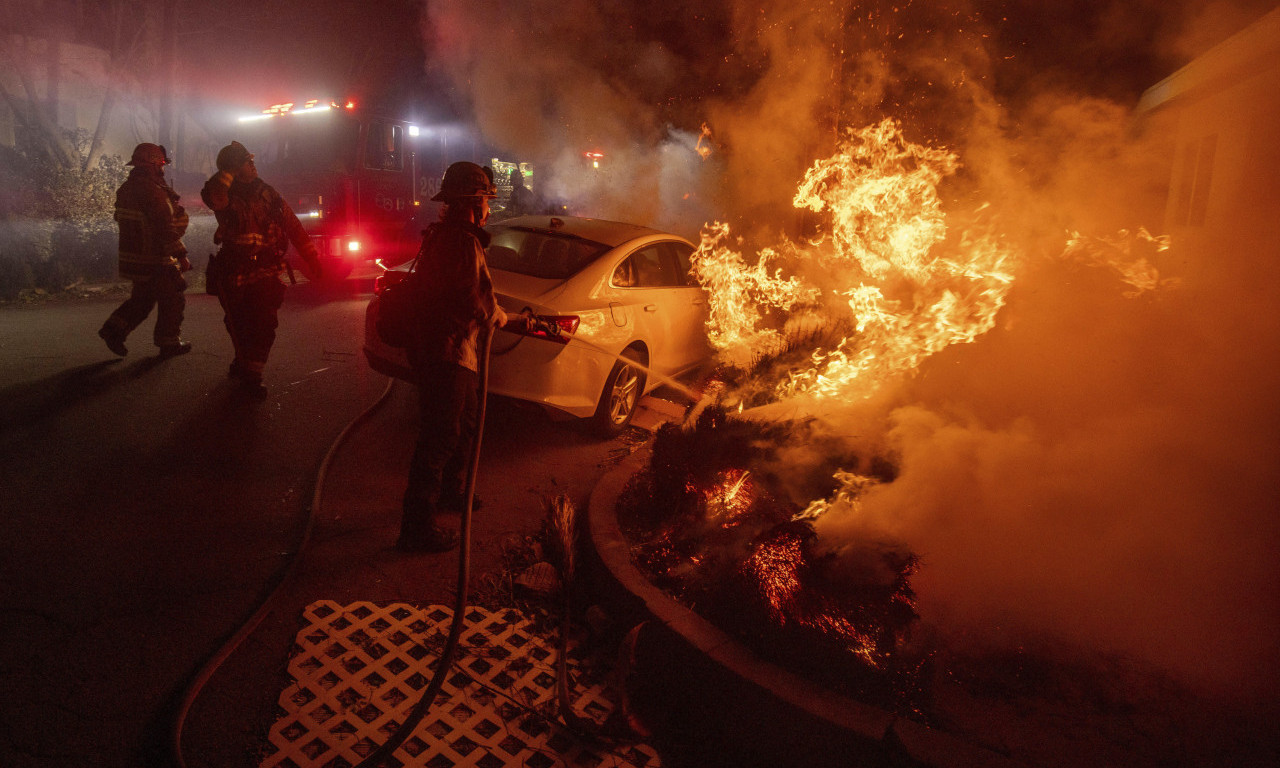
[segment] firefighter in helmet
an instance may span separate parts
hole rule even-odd
[[[115,355],[126,356],[128,351],[124,343],[129,333],[144,321],[154,306],[158,308],[153,338],[162,359],[190,352],[191,344],[180,339],[180,329],[184,314],[186,281],[181,273],[192,269],[182,238],[188,226],[188,216],[179,202],[179,196],[164,180],[164,166],[169,162],[164,147],[151,143],[141,143],[135,148],[128,164],[132,167],[127,179],[117,190],[114,217],[119,227],[118,259],[120,276],[132,282],[131,296],[114,311],[99,330],[99,335]]]
[[[419,433],[410,466],[397,549],[414,552],[435,552],[448,550],[457,545],[457,531],[438,525],[438,513],[463,511],[466,467],[476,439],[479,398],[478,360],[480,331],[487,326],[506,326],[508,317],[496,302],[484,251],[491,237],[481,228],[488,220],[490,201],[497,194],[490,169],[468,162],[455,162],[447,168],[434,201],[444,203],[439,221],[425,229],[417,266],[409,278],[417,281],[423,309],[416,341],[406,349],[415,374],[421,414]]]
[[[224,322],[233,343],[235,357],[228,372],[252,397],[264,397],[268,393],[262,383],[264,367],[275,340],[279,308],[283,301],[285,286],[280,276],[286,268],[285,255],[290,242],[318,280],[321,271],[316,250],[298,219],[281,195],[258,176],[253,154],[235,140],[218,152],[216,163],[218,171],[203,186],[201,197],[215,215],[218,225],[214,241],[221,246],[216,258],[219,267],[211,277],[210,293],[216,293],[224,312]]]

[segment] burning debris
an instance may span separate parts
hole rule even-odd
[[[634,543],[634,556],[652,580],[720,626],[779,663],[834,683],[838,688],[894,709],[919,707],[921,660],[907,651],[907,639],[916,616],[910,578],[918,566],[916,555],[873,542],[841,557],[859,559],[866,567],[853,579],[848,568],[834,569],[835,558],[819,553],[812,528],[776,474],[777,455],[787,444],[815,437],[805,425],[758,422],[732,417],[717,405],[704,409],[691,429],[667,426],[658,433],[649,470],[636,478],[620,503],[619,516]]]
[[[932,684],[926,663],[936,652],[910,640],[918,617],[912,581],[921,564],[911,540],[864,507],[894,490],[904,461],[886,418],[903,388],[927,360],[949,347],[974,341],[994,328],[1025,259],[995,236],[984,205],[959,217],[967,226],[949,224],[938,187],[961,167],[955,154],[909,142],[898,124],[889,120],[849,134],[835,156],[813,164],[793,202],[823,217],[816,235],[801,243],[785,240],[749,261],[736,251],[727,224],[708,225],[694,260],[695,271],[711,296],[710,336],[723,363],[688,429],[667,428],[657,437],[651,469],[635,482],[620,514],[631,528],[637,561],[659,585],[775,661],[824,680],[837,676],[846,692],[890,709],[925,714]],[[1118,276],[1135,296],[1172,285],[1155,270],[1152,259],[1167,243],[1140,230],[1111,237],[1068,236],[1058,262]]]

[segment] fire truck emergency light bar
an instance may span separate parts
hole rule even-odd
[[[246,122],[267,119],[286,114],[302,114],[324,112],[334,109],[354,109],[355,105],[353,101],[349,101],[344,105],[339,105],[335,100],[324,103],[317,99],[313,99],[306,102],[299,108],[295,108],[295,102],[290,102],[273,105],[263,110],[260,114],[241,116],[237,121]]]

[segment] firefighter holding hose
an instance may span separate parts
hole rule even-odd
[[[216,159],[217,171],[204,185],[200,196],[214,213],[218,224],[215,240],[221,247],[208,274],[211,293],[216,293],[224,312],[224,322],[236,351],[229,373],[252,397],[263,398],[268,393],[262,382],[265,365],[275,340],[279,309],[286,289],[281,277],[287,266],[284,257],[290,242],[308,265],[317,280],[321,271],[316,250],[295,214],[278,192],[258,176],[253,156],[241,143],[235,141],[220,150]]]
[[[463,511],[467,464],[475,444],[479,398],[480,334],[507,324],[509,318],[496,302],[484,251],[491,237],[483,230],[496,190],[490,170],[469,162],[455,162],[447,168],[434,201],[444,203],[440,220],[425,230],[416,268],[408,279],[415,280],[422,311],[416,341],[406,349],[418,389],[421,415],[420,430],[411,461],[397,549],[413,552],[442,552],[454,548],[459,540],[456,531],[438,525],[438,513]]]

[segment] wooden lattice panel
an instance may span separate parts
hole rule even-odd
[[[345,605],[320,600],[304,610],[306,625],[297,635],[297,652],[288,665],[294,681],[278,699],[284,713],[272,727],[263,768],[340,768],[357,764],[387,738],[405,718],[429,682],[448,632],[452,610],[442,606],[378,605],[364,601]],[[434,707],[395,754],[390,764],[431,768],[524,766],[544,768],[556,765],[615,768],[659,766],[658,756],[648,745],[620,745],[607,750],[584,743],[554,720],[556,653],[554,639],[541,637],[529,618],[515,610],[493,611],[469,607],[458,652]],[[603,724],[615,706],[603,681],[577,658],[572,642],[567,655],[574,711],[581,717]]]

